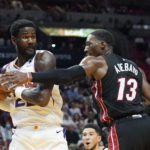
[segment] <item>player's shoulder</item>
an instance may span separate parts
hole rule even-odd
[[[55,57],[53,53],[47,50],[36,50],[36,56],[35,54],[36,59],[40,58],[39,59],[45,58],[44,59],[48,58],[52,58],[55,59]]]
[[[36,55],[39,54],[44,55],[42,54],[54,55],[53,53],[47,50],[36,50]]]
[[[36,70],[39,70],[39,67],[41,71],[42,70],[45,68],[46,70],[49,69],[57,67],[56,66],[56,59],[54,55],[50,51],[46,50],[38,50],[36,51],[35,62],[36,66],[38,69]]]
[[[103,60],[103,57],[101,56],[96,57],[94,56],[87,56],[83,58],[80,63],[92,61],[99,61]]]
[[[105,61],[104,57],[100,56],[94,57],[96,56],[87,56],[81,60],[80,65],[85,64],[91,64],[98,65],[106,63],[105,62]]]
[[[12,68],[12,67],[14,64],[17,58],[12,61],[4,65],[0,70],[1,73],[5,73],[7,71],[8,67],[9,69]]]

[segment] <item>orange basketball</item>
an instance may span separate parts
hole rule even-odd
[[[3,101],[8,95],[8,93],[1,91],[0,92],[0,101]]]

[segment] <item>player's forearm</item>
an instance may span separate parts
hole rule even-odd
[[[32,78],[32,82],[49,82],[55,84],[62,85],[76,80],[80,80],[84,78],[85,78],[86,74],[84,70],[81,66],[74,66],[72,67],[71,67],[67,69],[57,69],[46,72],[38,73],[31,73]]]
[[[36,88],[30,88],[28,89],[27,89],[23,91],[21,96],[22,96],[23,99],[29,103],[36,104],[34,105],[39,105],[39,99],[37,95],[38,91],[38,89]]]
[[[42,106],[40,107],[46,106],[49,99],[50,95],[45,94],[44,96],[40,91],[40,88],[39,87],[31,88],[17,87],[15,91],[15,93],[16,97],[24,100],[27,102],[32,104]]]

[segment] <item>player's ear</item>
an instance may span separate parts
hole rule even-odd
[[[99,144],[101,140],[101,136],[97,136],[97,141]]]
[[[16,37],[15,36],[11,36],[11,42],[14,44],[12,45],[16,45]]]
[[[106,43],[103,41],[101,41],[101,50],[105,50],[106,46]]]

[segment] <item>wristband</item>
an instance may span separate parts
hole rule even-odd
[[[31,82],[32,80],[31,75],[28,71],[27,73],[27,80],[28,78],[27,82]]]
[[[22,92],[27,88],[23,87],[19,86],[21,87],[16,87],[15,92],[15,96],[18,98],[22,99]]]

